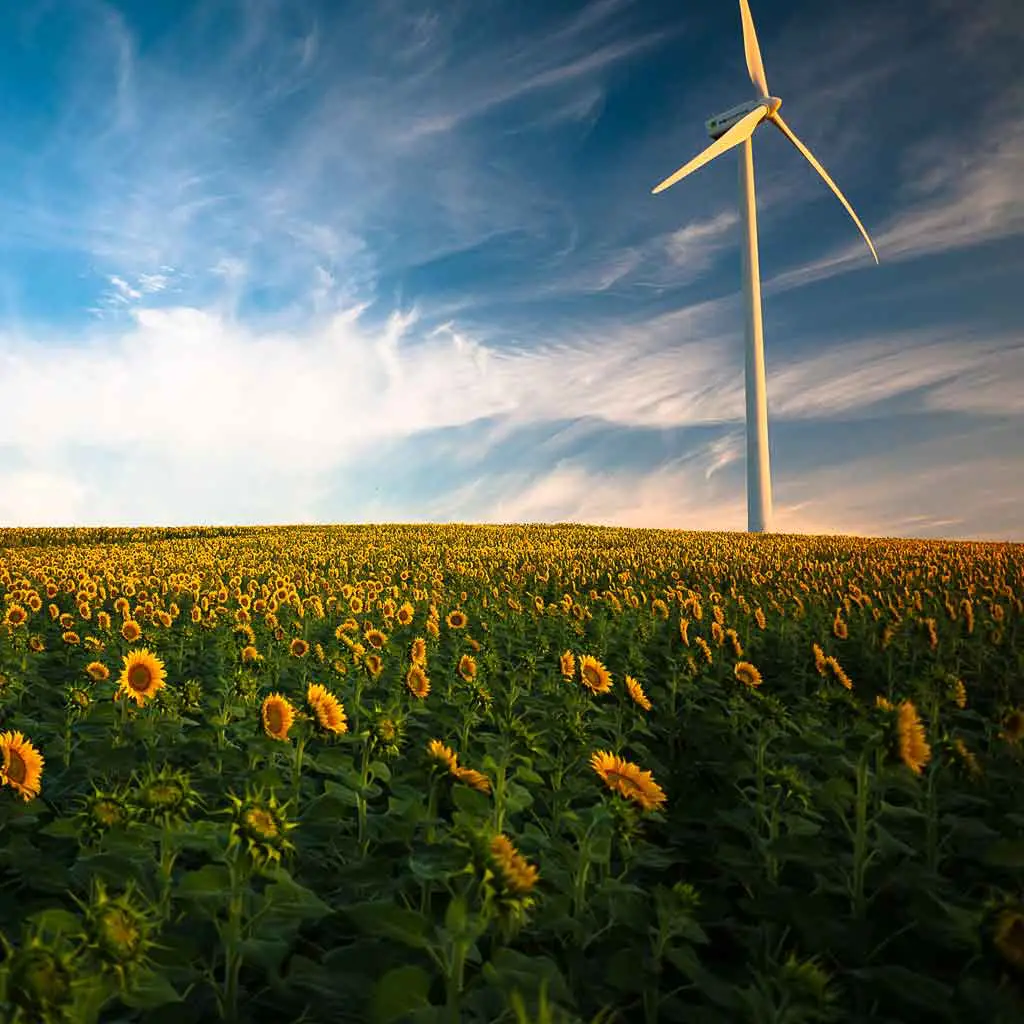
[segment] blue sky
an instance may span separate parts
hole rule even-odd
[[[727,154],[659,197],[650,188],[706,146],[704,119],[753,96],[744,63],[738,3],[629,0],[334,1],[30,0],[0,12],[0,525],[50,525],[432,521],[568,521],[717,530],[745,530],[743,366],[736,152]],[[751,0],[769,83],[790,125],[833,175],[870,231],[882,261],[877,268],[844,209],[780,134],[763,125],[754,138],[777,531],[1024,540],[1024,190],[1024,10],[1018,0],[849,1]]]

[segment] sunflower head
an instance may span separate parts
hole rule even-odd
[[[1015,708],[1008,713],[1004,719],[1002,738],[1008,742],[1014,744],[1019,743],[1024,737],[1024,709],[1020,708]]]
[[[190,814],[202,801],[191,785],[191,779],[188,773],[165,766],[157,770],[149,764],[135,780],[136,785],[133,802],[145,819],[166,824],[187,820]]]
[[[78,901],[85,911],[85,930],[88,946],[98,957],[104,968],[111,970],[124,982],[128,976],[146,963],[149,951],[154,947],[153,939],[158,926],[153,909],[144,904],[132,881],[116,899],[111,897],[102,881],[94,880],[89,901],[86,905]]]
[[[295,720],[295,713],[294,709],[288,700],[280,694],[275,692],[267,696],[264,700],[261,707],[261,718],[264,731],[270,738],[281,741],[287,741],[289,732]]]
[[[467,654],[463,654],[460,659],[458,665],[458,671],[461,677],[467,681],[471,681],[475,679],[477,675],[477,664],[475,658],[471,655]]]
[[[914,704],[909,701],[903,701],[897,708],[897,720],[896,725],[899,755],[904,764],[916,775],[921,775],[924,767],[931,759],[931,749],[926,739],[926,733]]]
[[[447,771],[454,773],[458,766],[457,755],[452,749],[444,744],[440,740],[434,739],[427,743],[427,751],[428,755],[433,762]]]
[[[600,660],[590,655],[584,655],[580,660],[580,675],[583,685],[594,695],[606,694],[611,690],[613,685],[610,673]]]
[[[74,964],[75,954],[69,947],[67,940],[56,942],[49,941],[40,935],[31,935],[17,948],[8,950],[3,965],[6,981],[7,998],[32,1021],[68,1021],[73,1019],[76,1000],[77,981]],[[20,1014],[13,1019],[23,1019]]]
[[[348,732],[347,717],[340,701],[322,685],[316,684],[310,684],[307,689],[306,699],[317,725],[322,732],[336,734]]]
[[[607,751],[598,751],[591,756],[590,765],[609,789],[636,803],[644,810],[659,810],[666,801],[666,796],[661,788],[654,780],[651,772],[641,770],[637,765]]]
[[[288,819],[289,804],[280,805],[272,789],[268,796],[262,788],[247,790],[244,796],[229,795],[230,807],[228,811],[232,819],[230,831],[229,848],[241,849],[257,869],[281,862],[283,856],[295,849],[288,836],[297,826]]]
[[[166,684],[166,673],[163,662],[150,651],[144,648],[131,651],[123,659],[123,667],[119,680],[118,693],[135,701],[140,707],[153,698]]]
[[[0,782],[10,787],[27,802],[38,796],[41,789],[41,779],[45,762],[42,756],[32,743],[19,732],[8,731],[0,734],[0,753],[2,757],[0,768]]]
[[[425,699],[428,695],[430,691],[430,681],[422,667],[415,663],[410,666],[406,676],[406,685],[410,693],[418,699]]]

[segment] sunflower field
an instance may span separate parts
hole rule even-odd
[[[7,1022],[368,1022],[372,1024],[750,1022],[1017,1022],[1024,1020],[1024,548],[1012,545],[645,531],[567,526],[448,526],[0,530],[0,1020]]]

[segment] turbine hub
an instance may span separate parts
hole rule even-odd
[[[773,97],[767,97],[763,102],[769,107],[769,111],[773,114],[778,111],[782,104],[782,100],[780,98],[772,96]]]

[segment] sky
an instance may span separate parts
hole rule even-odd
[[[650,189],[706,146],[705,119],[754,96],[744,61],[738,4],[728,0],[321,0],[29,0],[0,9],[0,527],[383,522],[567,522],[722,531],[746,530],[743,349],[736,150],[655,197]],[[1024,74],[1024,7],[1019,0],[750,0],[769,84],[790,126],[834,177],[870,233],[881,259],[876,267],[853,222],[810,166],[770,124],[754,135],[776,532],[1024,541]]]

